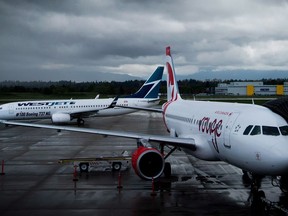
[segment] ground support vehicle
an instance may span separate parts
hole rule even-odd
[[[117,171],[124,170],[130,167],[131,161],[131,157],[127,155],[123,154],[119,156],[103,156],[91,158],[80,158],[60,159],[59,158],[58,163],[63,164],[71,164],[75,167],[78,168],[81,173],[84,172],[88,173],[89,172],[93,169],[103,171],[111,170],[113,171]]]

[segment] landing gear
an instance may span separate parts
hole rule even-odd
[[[247,200],[247,202],[251,203],[251,215],[266,215],[266,204],[264,200],[266,196],[263,190],[259,190],[261,186],[261,183],[263,176],[252,174],[246,171],[243,171],[243,182],[247,183],[250,182],[250,188],[251,186],[250,194]]]
[[[164,170],[163,172],[165,177],[166,177],[170,178],[171,176],[172,169],[171,168],[171,164],[169,162],[165,162],[164,166]],[[164,159],[166,160],[172,153],[178,149],[180,148],[177,147],[175,147],[169,150],[171,151],[167,152],[169,153],[165,155]],[[162,154],[164,154],[164,145],[161,145],[161,149],[160,149]]]
[[[79,118],[78,117],[77,122],[78,126],[80,126],[84,125],[85,121],[83,119]]]
[[[169,162],[165,162],[164,169],[164,173],[165,177],[170,178],[171,176],[171,164]]]
[[[266,197],[264,191],[262,190],[258,191],[258,190],[254,192],[253,197],[251,203],[251,215],[255,215],[259,216],[263,215],[267,215],[267,209],[266,204],[264,200]]]

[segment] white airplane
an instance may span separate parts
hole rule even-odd
[[[133,106],[140,107],[150,107],[159,104],[159,97],[158,95],[162,78],[164,67],[160,66],[155,71],[146,81],[140,89],[134,94],[128,96],[105,99],[98,99],[99,95],[94,99],[81,99],[59,100],[26,101],[9,103],[0,106],[0,119],[5,120],[51,119],[53,123],[67,123],[74,119],[77,119],[78,124],[84,124],[83,118],[94,117],[112,116],[125,114],[135,112],[135,109],[126,109],[121,107]]]
[[[137,141],[138,147],[132,156],[132,165],[137,175],[144,179],[150,179],[160,177],[164,171],[164,166],[168,175],[172,168],[165,161],[166,157],[176,149],[180,148],[188,154],[200,159],[210,161],[224,161],[256,176],[282,176],[283,182],[282,188],[287,183],[288,163],[288,129],[287,118],[280,115],[273,111],[269,108],[262,106],[251,104],[230,103],[201,101],[183,100],[180,95],[175,74],[174,66],[170,51],[170,47],[166,47],[167,64],[167,96],[168,101],[163,105],[161,110],[166,128],[170,132],[170,136],[142,134],[119,131],[111,131],[95,129],[79,128],[60,126],[22,123],[7,121],[1,121],[5,124],[63,130],[129,138]],[[165,156],[163,156],[163,146],[168,145],[175,147]],[[151,147],[153,142],[160,143],[161,150]]]

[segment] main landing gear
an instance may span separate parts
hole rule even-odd
[[[164,176],[170,178],[171,176],[172,169],[171,168],[171,164],[169,162],[165,162],[164,169],[163,174],[164,172]],[[173,147],[175,148],[171,148],[169,152],[165,155],[164,160],[166,160],[172,153],[178,149],[178,147]],[[161,147],[160,151],[163,156],[164,154],[164,145],[161,145]]]
[[[81,118],[78,118],[77,121],[77,125],[80,126],[84,125],[85,121]]]

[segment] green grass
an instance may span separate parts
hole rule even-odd
[[[32,100],[41,100],[64,99],[92,99],[96,97],[96,94],[91,92],[71,92],[59,94],[52,94],[30,93],[19,93],[15,92],[3,93],[0,92],[0,104],[11,102],[19,101]],[[238,103],[252,103],[252,99],[254,98],[254,103],[260,105],[273,98],[278,98],[275,96],[257,96],[253,97],[241,96],[228,96],[212,95],[210,96],[196,96],[195,99],[198,100],[205,100],[225,102]],[[185,99],[188,99],[193,100],[195,96],[191,95],[185,95],[181,96]],[[100,95],[100,98],[108,98],[115,97],[115,95]],[[165,104],[166,99],[167,98],[163,97],[160,102],[161,106],[164,102]]]

